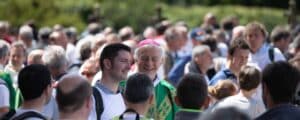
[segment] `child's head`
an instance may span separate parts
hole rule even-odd
[[[261,79],[261,74],[259,70],[254,67],[250,66],[243,66],[238,76],[238,80],[239,84],[241,90],[249,91],[257,88],[260,83]]]
[[[205,80],[204,77],[198,74],[186,74],[188,75],[184,75],[179,84],[177,88],[177,95],[175,99],[177,104],[182,107],[184,108],[195,109],[201,109],[201,107],[205,105],[208,100],[207,94],[208,95],[207,89],[207,85]]]
[[[213,97],[218,100],[220,100],[229,96],[231,96],[237,93],[237,88],[236,84],[231,81],[233,80],[220,80],[220,82],[219,80],[215,86],[210,86],[208,89],[208,93]]]

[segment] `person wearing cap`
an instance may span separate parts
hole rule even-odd
[[[197,28],[193,29],[190,33],[190,37],[194,46],[196,46],[200,44],[204,41],[206,34],[204,30],[200,28]]]
[[[147,39],[142,41],[138,44],[138,48],[135,50],[134,54],[134,58],[136,62],[137,68],[137,72],[146,74],[152,80],[154,87],[154,97],[153,104],[148,111],[146,117],[153,118],[156,120],[174,120],[175,113],[176,113],[178,109],[173,98],[175,94],[176,89],[169,83],[165,80],[162,79],[158,74],[159,67],[162,65],[164,58],[164,52],[162,47],[156,42],[152,39]],[[120,83],[120,88],[124,88],[126,81],[122,81],[121,85]]]

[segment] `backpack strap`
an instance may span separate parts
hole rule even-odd
[[[269,58],[271,62],[274,62],[274,47],[270,47],[268,50],[268,52]]]
[[[5,85],[6,87],[6,82],[4,81],[0,78],[0,85]]]
[[[14,116],[16,112],[15,109],[10,109],[9,112],[5,113],[2,117],[1,120],[9,120]]]
[[[101,116],[104,110],[103,101],[102,96],[100,92],[96,87],[92,87],[93,89],[93,95],[95,99],[95,104],[96,108],[95,106],[96,110],[97,120],[101,120]]]
[[[124,118],[124,114],[128,112],[132,112],[136,114],[136,116],[135,120],[140,120],[140,116],[135,110],[131,109],[127,109],[127,111],[126,109],[124,113],[120,115],[119,120],[123,120]]]
[[[227,80],[228,79],[236,79],[236,76],[228,69],[226,69],[222,72],[225,74]]]
[[[47,120],[47,118],[42,115],[38,113],[33,111],[28,111],[30,112],[26,112],[19,115],[13,118],[12,120],[23,120],[29,118],[39,118],[43,120]]]

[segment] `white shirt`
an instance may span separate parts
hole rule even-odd
[[[98,91],[100,91],[101,92],[103,103],[104,110],[101,116],[101,120],[109,120],[116,116],[118,116],[122,114],[126,109],[125,103],[121,94],[122,93],[116,93],[118,94],[113,93],[113,92],[106,88],[102,85],[98,83],[96,84]],[[96,106],[95,105],[95,100],[93,96],[92,102],[93,106],[91,112],[90,112],[88,120],[95,120],[97,119],[97,115],[95,110]]]
[[[260,102],[254,99],[249,99],[245,97],[240,93],[239,94],[232,96],[226,98],[218,102],[214,108],[213,107],[214,110],[226,107],[234,107],[249,115],[251,118],[255,118],[262,114],[266,110],[263,104]]]
[[[218,44],[217,42],[217,47],[220,52],[220,57],[227,57],[228,49],[227,45],[225,43],[221,42],[219,42]]]
[[[271,61],[269,57],[269,51],[270,45],[269,45],[266,43],[264,43],[260,49],[255,53],[250,53],[249,55],[248,62],[251,64],[257,64],[261,70],[263,70],[267,64],[271,63]],[[274,61],[286,61],[285,57],[283,55],[278,48],[274,48]]]
[[[0,108],[5,107],[9,107],[10,103],[9,105],[10,100],[9,102],[10,95],[9,97],[9,91],[7,87],[5,86],[7,85],[1,84],[0,85],[0,99],[1,97],[0,102]]]
[[[127,113],[123,114],[123,119],[121,120],[136,120],[136,118],[137,114],[135,113]],[[143,115],[139,115],[140,119],[143,119],[145,117]],[[148,119],[151,120],[153,119]]]
[[[54,97],[51,97],[49,101],[44,107],[42,113],[45,115],[49,118],[50,118],[54,120],[58,120],[59,118],[59,112],[58,107],[56,101]]]
[[[18,87],[18,82],[17,84],[18,79],[18,75],[20,71],[15,71],[17,70],[13,69],[13,66],[10,62],[5,66],[4,71],[4,72],[9,73],[12,79],[13,83],[13,86],[16,90]],[[22,67],[23,68],[26,66],[23,64]]]
[[[75,63],[79,63],[79,61],[76,56],[76,50],[74,45],[70,43],[67,44],[66,52],[66,56],[69,63],[69,65],[71,65]]]

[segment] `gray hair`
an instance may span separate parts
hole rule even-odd
[[[9,48],[10,46],[9,45],[6,41],[2,40],[0,40],[0,58],[2,58],[8,55],[9,53]]]
[[[165,34],[165,39],[168,43],[169,40],[170,42],[176,40],[180,39],[181,38],[183,34],[182,35],[183,29],[183,28],[179,26],[173,26],[169,28],[165,31],[164,36]]]
[[[27,26],[22,26],[19,30],[19,35],[25,37],[27,39],[33,39],[33,32],[32,28],[26,25]]]
[[[149,44],[148,45],[144,45],[140,47],[137,47],[135,50],[134,55],[134,59],[137,60],[138,60],[138,57],[141,56],[141,51],[147,48],[158,49],[159,49],[160,53],[161,60],[163,58],[164,58],[165,55],[164,50],[161,46]]]
[[[194,47],[192,51],[192,59],[194,59],[197,55],[201,55],[205,53],[207,51],[205,50],[210,50],[210,48],[206,45],[199,45],[195,47]]]
[[[64,49],[60,46],[55,45],[51,45],[47,47],[46,46],[44,53],[42,57],[42,61],[43,59],[44,64],[50,68],[57,69],[59,69],[67,65],[68,64]]]

